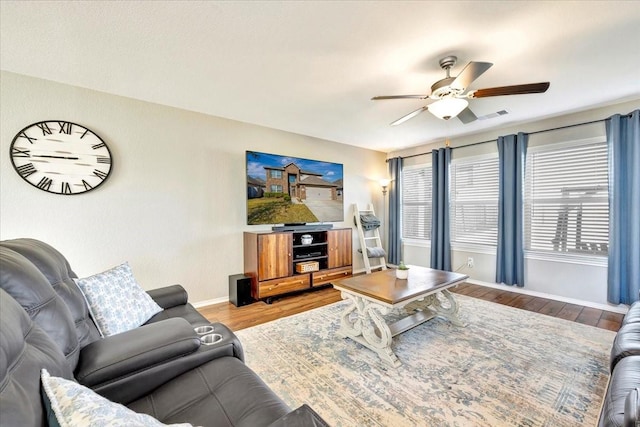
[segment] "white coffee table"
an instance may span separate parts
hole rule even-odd
[[[333,287],[341,291],[342,298],[353,302],[341,314],[341,324],[337,335],[350,338],[376,352],[382,360],[397,368],[401,363],[391,348],[392,338],[397,335],[429,320],[437,316],[441,316],[457,326],[464,326],[458,316],[459,305],[448,289],[467,279],[468,275],[416,266],[410,266],[408,280],[396,279],[395,270],[383,270],[371,274],[356,276],[334,282]],[[390,324],[382,317],[393,312],[401,315],[401,319]]]

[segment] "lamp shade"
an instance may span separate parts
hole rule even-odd
[[[454,98],[444,98],[428,106],[428,110],[434,115],[439,118],[445,120],[455,117],[461,112],[468,106],[468,101],[464,99]]]

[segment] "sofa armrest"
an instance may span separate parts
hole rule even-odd
[[[625,407],[624,426],[638,426],[640,422],[640,388],[633,388],[629,393],[625,401]]]
[[[201,343],[190,324],[185,319],[175,318],[151,324],[142,326],[132,330],[95,341],[82,348],[75,374],[76,379],[82,384],[90,387],[113,379],[132,374],[150,367],[194,352],[200,347]]]
[[[176,284],[171,286],[164,287],[147,291],[147,292],[158,305],[164,309],[186,304],[188,300],[188,295],[185,289],[180,285]]]
[[[283,416],[269,425],[269,427],[329,427],[329,425],[312,409],[306,404],[303,405]]]
[[[221,323],[214,323],[215,333],[222,335],[222,339],[211,345],[201,344],[190,324],[181,318],[174,318],[143,326],[137,329],[153,326],[163,330],[163,335],[167,336],[166,328],[167,322],[181,322],[189,325],[188,336],[195,340],[198,346],[197,350],[181,356],[143,367],[137,371],[119,376],[108,378],[112,375],[102,375],[103,381],[99,383],[93,382],[90,386],[92,390],[112,401],[125,405],[147,394],[159,386],[188,371],[219,358],[228,357],[234,357],[243,362],[243,352],[241,344],[233,332]],[[127,335],[132,331],[116,335],[103,339],[105,340],[122,335]],[[85,355],[81,352],[80,358],[82,363],[84,356],[92,357],[90,353]],[[80,367],[76,374],[80,383],[85,384],[79,379]],[[186,329],[182,333],[187,334]]]

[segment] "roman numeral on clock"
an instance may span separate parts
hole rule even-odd
[[[103,142],[101,142],[101,143],[93,145],[92,144],[92,148],[95,149],[93,150],[105,147],[107,145]]]
[[[28,163],[17,167],[16,168],[19,174],[24,178],[28,177],[29,176],[37,171],[33,164],[32,163]]]
[[[42,130],[44,136],[52,134],[52,132],[46,122],[42,122],[44,123],[38,123],[37,126],[39,128]]]
[[[22,132],[19,136],[28,140],[30,144],[34,144],[32,143],[38,139],[29,136],[24,132]]]
[[[44,177],[38,182],[37,187],[48,191],[50,188],[52,183],[52,179],[47,177]]]
[[[98,156],[97,159],[97,163],[108,164],[112,163],[111,162],[111,159],[108,157],[102,156]]]
[[[30,157],[30,150],[26,149],[16,148],[18,147],[12,147],[11,157],[25,157],[27,158]]]
[[[89,184],[89,183],[84,180],[82,180],[82,185],[83,185],[85,190],[89,190],[93,188],[94,187]]]
[[[61,188],[60,193],[63,194],[70,194],[72,193],[71,188],[68,182],[62,182],[61,184]]]
[[[66,134],[71,135],[72,131],[72,123],[66,122],[58,122],[59,128],[59,133],[63,133]]]
[[[104,180],[107,176],[107,174],[106,173],[96,169],[94,169],[94,173],[93,174],[102,180]]]

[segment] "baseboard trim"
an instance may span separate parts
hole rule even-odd
[[[200,308],[211,305],[216,304],[227,302],[229,302],[229,298],[227,295],[226,297],[222,297],[208,300],[201,301],[193,303],[191,304],[196,308]]]
[[[473,284],[511,292],[549,299],[572,304],[580,305],[601,310],[619,313],[626,314],[628,310],[628,306],[622,304],[617,306],[597,303],[581,300],[540,292],[527,290],[527,289],[514,286],[510,286],[486,282],[474,279],[467,279],[466,282]]]

